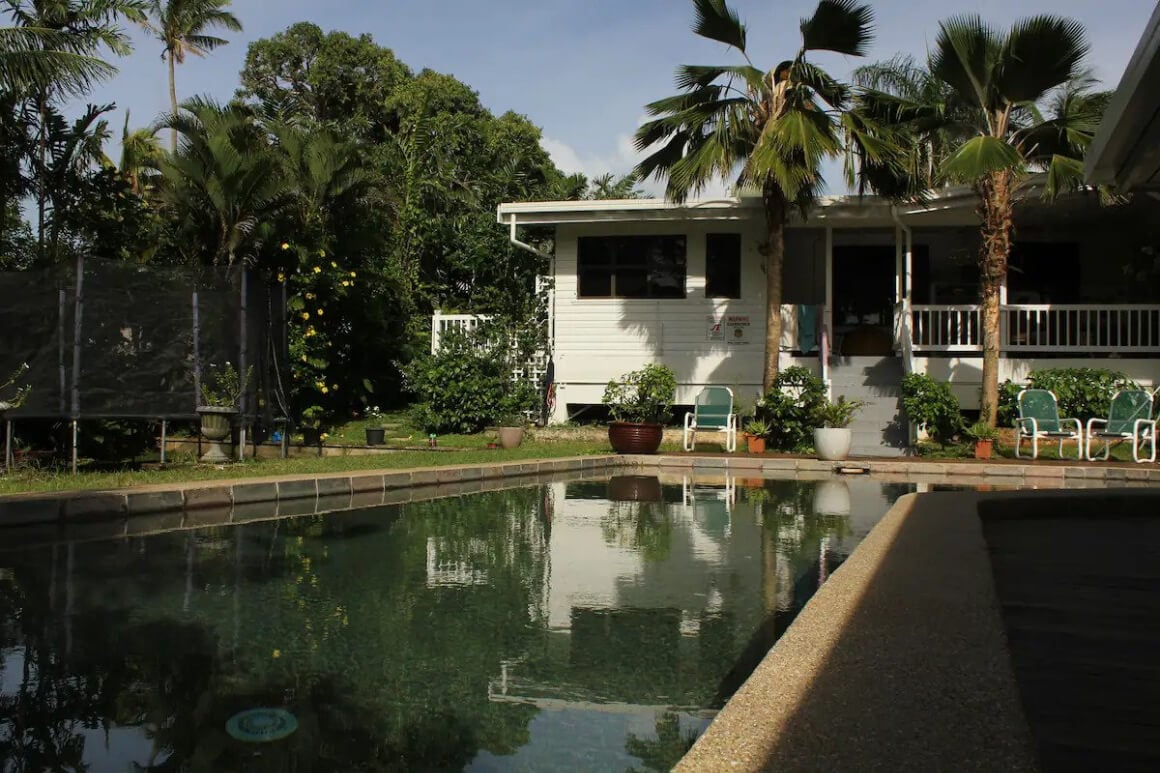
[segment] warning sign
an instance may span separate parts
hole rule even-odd
[[[725,341],[730,345],[747,345],[751,343],[751,320],[749,315],[727,315],[724,320]]]
[[[707,340],[713,342],[713,341],[722,342],[726,339],[723,324],[723,319],[712,315],[707,317]]]

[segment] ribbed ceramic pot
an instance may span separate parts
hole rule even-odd
[[[650,423],[612,422],[609,426],[608,434],[610,443],[615,451],[622,454],[654,454],[658,449],[663,438],[663,425]]]

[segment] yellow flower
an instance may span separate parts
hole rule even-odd
[[[310,316],[309,312],[302,312],[300,317],[304,320],[309,320]]]
[[[308,359],[306,354],[302,354],[301,357],[301,361],[303,362],[307,362]]]
[[[326,257],[326,253],[325,250],[320,250],[319,252],[319,256],[324,258]]]
[[[315,336],[316,332],[312,326],[308,327],[305,333],[305,337],[310,337]]]
[[[322,271],[321,267],[317,266],[313,267],[313,272],[317,274],[322,272],[320,271]]]
[[[336,262],[333,261],[331,262],[332,268],[336,268],[338,267]]]
[[[329,437],[329,433],[323,433],[320,435],[320,439],[325,440]],[[316,585],[317,583],[317,579],[316,577],[312,577],[312,584]]]
[[[316,383],[316,387],[320,389],[324,389],[325,387],[325,382],[319,381],[317,382]]]
[[[285,242],[284,241],[281,245],[281,249],[284,251],[289,249],[290,247],[289,243]]]
[[[329,389],[327,387],[323,386],[320,390],[322,394],[327,394],[329,393]]]
[[[285,274],[280,272],[277,276],[277,280],[280,284],[285,282]]]
[[[320,308],[316,310],[317,315],[319,316],[323,316],[325,311],[321,308]]]
[[[312,293],[310,293],[309,292],[305,294],[305,298],[309,300],[314,299],[315,295]]]
[[[347,280],[343,280],[341,284],[344,287],[349,287],[351,283]]]
[[[351,271],[349,276],[353,278],[357,276],[356,272],[355,271]]]
[[[331,387],[334,391],[338,391],[339,390],[339,386],[336,384],[332,384]]]
[[[272,653],[272,658],[276,659],[280,658],[281,654],[280,650],[278,649],[274,649]]]

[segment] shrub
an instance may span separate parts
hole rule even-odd
[[[925,427],[927,433],[941,445],[946,446],[962,428],[961,406],[951,389],[949,384],[937,381],[925,374],[911,373],[905,376],[902,383],[902,406],[910,421],[921,427]]]
[[[756,414],[769,425],[768,442],[775,450],[796,451],[808,451],[812,446],[812,433],[817,424],[818,411],[827,401],[825,385],[822,380],[805,367],[794,366],[780,372],[772,387],[762,398],[757,407]]]
[[[650,364],[639,370],[628,373],[618,379],[608,382],[601,402],[608,406],[613,421],[652,423],[666,423],[671,417],[671,409],[675,398],[676,386],[675,373],[665,365]]]
[[[1059,403],[1060,416],[1078,418],[1082,423],[1093,417],[1106,417],[1112,397],[1118,390],[1139,388],[1137,384],[1125,374],[1106,369],[1088,368],[1059,368],[1032,371],[1029,375],[1027,388],[1046,389],[1054,393]],[[1008,381],[1001,385],[999,419],[1004,425],[1012,425],[1017,415],[1017,396],[1023,387]]]
[[[855,414],[865,405],[865,401],[853,400],[847,400],[843,395],[836,401],[827,401],[818,407],[816,413],[816,423],[820,426],[828,428],[847,428],[852,421]]]
[[[966,429],[965,434],[969,437],[977,441],[994,441],[998,439],[999,434],[997,428],[991,426],[986,422],[980,420]]]
[[[418,358],[403,368],[408,387],[420,400],[414,409],[413,421],[427,432],[471,434],[495,423],[500,416],[534,411],[539,403],[536,390],[525,382],[513,383],[511,379],[514,363],[510,341],[498,326],[482,325],[474,331],[449,331],[442,336],[438,353]]]

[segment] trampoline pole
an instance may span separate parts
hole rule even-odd
[[[78,468],[78,421],[74,418],[71,423],[72,427],[72,448],[71,469],[73,475],[77,474]]]
[[[10,418],[6,423],[5,446],[5,469],[10,472],[14,464],[13,453],[13,422]]]
[[[160,451],[160,463],[165,465],[166,461],[167,424],[167,420],[163,419],[161,420]]]

